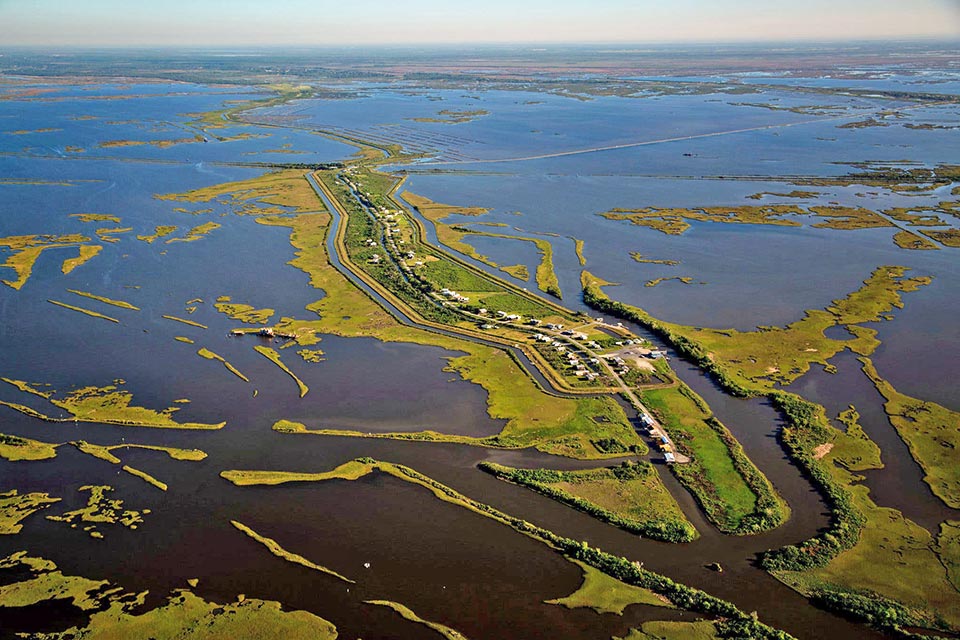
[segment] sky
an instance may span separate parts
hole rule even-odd
[[[960,39],[960,0],[469,0],[113,0],[0,0],[0,45],[80,46],[172,45],[211,46],[395,44],[432,43],[622,43],[898,39],[918,37]]]

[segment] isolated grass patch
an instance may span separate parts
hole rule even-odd
[[[673,608],[674,606],[665,598],[647,589],[627,584],[613,578],[591,566],[577,560],[571,561],[583,570],[583,581],[578,590],[566,597],[546,601],[547,604],[553,604],[571,608],[589,608],[599,613],[609,613],[621,615],[628,606],[636,604]]]
[[[880,376],[869,358],[861,358],[864,373],[868,376],[885,400],[884,409],[897,432],[908,446],[911,454],[924,471],[924,480],[942,501],[953,509],[960,509],[960,466],[957,461],[960,448],[960,413],[948,409],[938,404],[913,398],[899,392],[887,381]]]
[[[485,462],[480,464],[480,468],[504,480],[530,488],[597,518],[634,533],[655,539],[673,542],[688,542],[698,537],[696,530],[687,520],[676,501],[662,483],[655,469],[647,462],[640,461],[629,466],[575,471],[557,471],[542,469],[515,469]]]

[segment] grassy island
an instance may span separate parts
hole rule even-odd
[[[887,381],[880,376],[873,364],[868,358],[861,358],[864,372],[886,401],[884,407],[890,421],[909,448],[912,456],[924,470],[924,480],[941,500],[953,509],[960,509],[960,468],[957,464],[956,452],[960,445],[960,413],[948,409],[938,404],[913,398],[899,392]]]
[[[466,636],[452,628],[438,623],[423,619],[405,605],[395,602],[383,600],[366,600],[365,604],[387,607],[393,610],[406,620],[422,625],[434,631],[447,640],[467,640]]]
[[[675,606],[666,598],[648,589],[620,582],[592,566],[577,560],[572,560],[583,572],[583,582],[575,592],[565,597],[546,601],[547,604],[553,604],[571,608],[589,608],[599,613],[611,613],[617,615],[623,615],[625,609],[632,604],[641,604],[660,607],[671,608]]]
[[[675,500],[665,488],[652,465],[642,460],[627,466],[567,472],[542,469],[515,469],[487,462],[480,463],[479,468],[499,478],[534,490],[604,521],[639,535],[669,542],[688,542],[698,538],[698,533],[686,519]]]
[[[27,578],[0,587],[0,606],[13,609],[66,600],[79,610],[91,614],[81,625],[42,636],[51,640],[74,638],[102,640],[114,638],[152,638],[156,640],[212,640],[224,638],[264,638],[281,637],[293,640],[335,640],[338,634],[333,624],[309,612],[284,610],[279,602],[266,601],[238,596],[235,602],[224,604],[206,601],[188,590],[178,590],[169,595],[164,602],[154,608],[145,608],[146,593],[131,593],[104,580],[92,580],[84,577],[64,575],[53,562],[19,552],[0,560],[0,569],[10,568],[28,572]]]
[[[775,576],[821,606],[899,633],[904,627],[927,628],[960,628],[960,594],[952,568],[960,552],[960,540],[947,522],[937,538],[893,509],[879,507],[873,502],[857,471],[881,467],[879,451],[859,427],[855,411],[849,409],[840,417],[847,425],[846,433],[830,425],[823,408],[793,394],[773,389],[766,375],[748,376],[740,363],[700,341],[703,335],[751,336],[732,331],[698,330],[658,321],[641,310],[609,299],[599,287],[604,283],[587,273],[583,277],[585,300],[597,309],[650,327],[712,374],[727,390],[738,395],[767,395],[784,416],[787,424],[778,434],[788,453],[827,498],[832,512],[828,530],[808,540],[763,554],[760,564]],[[904,267],[879,267],[861,289],[836,302],[824,312],[834,317],[830,324],[845,324],[857,336],[855,323],[873,321],[892,308],[902,306],[900,294],[928,283],[930,278],[904,278]],[[881,393],[888,391],[891,415],[910,402],[880,382]],[[750,365],[759,367],[770,362],[758,360]],[[751,335],[761,336],[771,330],[762,330]],[[807,321],[818,315],[808,311]],[[790,380],[802,372],[793,371]]]
[[[356,479],[375,472],[384,473],[402,481],[424,488],[436,498],[506,526],[545,545],[566,557],[598,570],[613,580],[623,583],[623,587],[638,587],[665,598],[658,603],[662,605],[669,603],[688,610],[708,613],[720,616],[723,620],[717,623],[721,632],[736,637],[749,637],[758,640],[771,639],[786,640],[791,637],[780,631],[775,630],[726,602],[693,588],[687,587],[643,568],[639,564],[591,547],[587,543],[565,538],[470,498],[406,466],[367,458],[359,458],[329,472],[308,475],[324,475],[323,481],[342,479]],[[223,474],[238,478],[241,474],[262,473],[269,484],[275,484],[279,477],[273,472],[252,472],[230,471]],[[310,481],[298,473],[287,481]]]
[[[6,378],[0,378],[4,382],[16,387],[25,393],[45,399],[52,405],[68,413],[71,418],[55,418],[25,405],[0,400],[0,405],[14,409],[32,417],[51,422],[84,422],[128,426],[181,429],[220,429],[226,424],[181,423],[173,420],[172,416],[180,407],[172,407],[159,411],[130,405],[133,399],[132,394],[120,388],[120,383],[104,387],[91,386],[75,389],[60,399],[54,397],[55,392],[40,392],[36,387],[25,382]]]
[[[31,515],[61,500],[46,493],[33,493],[19,494],[16,489],[0,493],[0,535],[18,534],[22,528],[22,521]],[[0,598],[0,605],[4,604],[2,598]]]

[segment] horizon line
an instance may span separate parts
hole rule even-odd
[[[304,49],[333,50],[345,48],[361,48],[377,49],[422,47],[453,48],[481,47],[485,48],[506,47],[523,47],[538,48],[563,46],[620,47],[628,46],[641,47],[733,45],[767,46],[789,44],[888,44],[892,45],[923,42],[960,44],[960,35],[914,34],[891,38],[887,36],[846,38],[818,38],[799,36],[790,38],[746,39],[733,38],[729,39],[649,40],[564,41],[530,41],[520,40],[456,42],[448,41],[398,42],[286,43],[219,43],[215,44],[193,43],[109,43],[101,44],[79,43],[38,43],[0,44],[0,50],[45,49],[63,49],[86,50],[109,49],[115,50],[196,49],[218,50],[227,49]]]

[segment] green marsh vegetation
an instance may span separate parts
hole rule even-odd
[[[681,235],[691,227],[686,220],[747,224],[768,224],[786,226],[800,226],[799,222],[787,218],[787,216],[804,215],[804,209],[794,205],[744,205],[731,207],[671,208],[646,207],[634,209],[618,208],[599,214],[606,219],[628,221],[636,225],[652,228],[669,235]]]
[[[583,571],[583,582],[575,592],[565,597],[546,601],[547,604],[553,604],[571,608],[589,608],[601,614],[608,613],[622,615],[627,607],[634,604],[641,604],[669,608],[676,608],[668,599],[648,589],[628,584],[615,579],[592,566],[578,560],[570,560]]]
[[[162,491],[167,491],[168,485],[146,472],[132,467],[128,465],[123,465],[122,470],[132,475],[141,479]]]
[[[579,561],[626,585],[643,588],[661,596],[670,603],[687,610],[721,617],[722,621],[717,624],[721,632],[733,637],[750,637],[758,640],[769,639],[786,640],[791,637],[760,622],[754,617],[741,611],[735,606],[699,590],[685,586],[645,569],[639,564],[592,547],[586,543],[562,537],[468,497],[406,466],[367,458],[359,458],[325,474],[324,482],[348,476],[355,479],[374,472],[384,473],[403,481],[425,488],[436,498],[507,526],[524,535],[538,541],[569,559]],[[277,478],[266,475],[272,485]],[[228,474],[250,473],[233,471]],[[342,475],[339,469],[347,469]],[[289,481],[305,481],[301,478]]]
[[[500,267],[500,270],[517,279],[524,282],[529,281],[530,275],[527,266],[522,264]]]
[[[858,428],[844,432],[830,426],[821,407],[791,394],[776,392],[772,397],[788,417],[789,423],[780,436],[793,457],[823,489],[832,505],[832,519],[829,531],[802,543],[766,553],[761,564],[776,577],[823,606],[871,622],[892,632],[910,626],[925,628],[960,628],[960,592],[949,571],[950,560],[960,554],[959,540],[949,535],[937,538],[893,509],[878,506],[871,500],[858,472],[882,466],[879,448]],[[844,411],[847,424],[856,424],[855,415]]]
[[[274,349],[260,345],[256,345],[253,349],[275,364],[295,381],[298,387],[300,399],[308,393],[309,389],[296,374],[285,365],[282,361],[279,353]]]
[[[76,214],[70,214],[70,217],[76,218],[81,222],[87,223],[92,222],[112,222],[119,225],[122,221],[121,218],[115,215],[108,214],[88,213],[78,213]]]
[[[938,404],[913,398],[899,392],[887,381],[881,377],[869,358],[861,358],[864,372],[885,399],[884,409],[897,432],[908,446],[912,456],[925,472],[924,480],[935,494],[948,506],[954,509],[960,509],[960,468],[957,463],[957,451],[960,446],[960,414]]]
[[[916,250],[937,250],[941,248],[938,245],[928,239],[909,231],[901,230],[896,233],[893,238],[894,242],[900,248]]]
[[[757,533],[775,528],[784,522],[789,514],[789,509],[770,482],[745,454],[741,446],[729,431],[712,413],[704,401],[682,382],[674,386],[643,391],[640,398],[656,416],[672,439],[679,453],[689,456],[691,462],[671,466],[671,470],[702,507],[709,520],[720,530],[726,533],[742,535]]]
[[[64,273],[68,273],[97,254],[100,249],[93,249],[101,245],[90,244],[91,238],[81,234],[64,234],[62,235],[35,235],[13,236],[0,238],[0,249],[6,249],[8,254],[5,261],[1,266],[13,270],[17,278],[12,280],[0,279],[6,285],[16,290],[20,290],[30,278],[34,265],[44,251],[48,249],[69,248],[78,248],[79,254],[77,258],[68,259],[61,268]]]
[[[928,206],[906,207],[899,207],[889,208],[881,211],[886,215],[898,221],[905,222],[912,227],[944,226],[945,222],[933,213],[938,212],[948,213],[948,207],[955,207],[957,203],[943,202],[938,207]]]
[[[139,311],[139,308],[131,304],[121,300],[117,300],[78,290],[68,289],[67,291],[76,295],[121,308],[135,311]]]
[[[18,534],[22,528],[22,521],[31,515],[46,508],[50,505],[60,501],[60,498],[51,497],[48,493],[31,493],[21,494],[15,489],[0,493],[0,535]],[[3,603],[2,597],[0,603]]]
[[[192,228],[182,237],[177,237],[166,240],[166,244],[170,244],[176,242],[193,242],[201,239],[213,231],[221,227],[220,223],[212,222],[207,222]]]
[[[321,349],[308,349],[304,348],[297,351],[297,353],[305,362],[312,363],[318,363],[325,360],[324,356],[325,354]]]
[[[501,479],[529,488],[611,524],[645,537],[671,542],[688,542],[698,538],[698,533],[685,517],[676,501],[663,484],[652,465],[642,460],[628,466],[564,472],[542,469],[516,469],[482,461],[479,468]]]
[[[579,262],[581,266],[585,266],[587,262],[584,252],[584,247],[585,243],[583,239],[573,238],[575,245],[575,252],[577,256]]]
[[[460,207],[438,203],[405,190],[400,196],[407,202],[427,220],[434,225],[439,243],[451,249],[495,268],[499,266],[488,258],[477,253],[476,249],[462,240],[470,232],[463,226],[452,226],[442,221],[451,215],[474,216],[480,216],[488,213],[489,209],[478,207]]]
[[[925,229],[921,230],[922,233],[930,238],[939,242],[948,247],[955,248],[960,248],[960,229],[952,228],[943,230]]]
[[[669,259],[656,259],[648,258],[637,252],[631,252],[630,255],[632,259],[636,262],[644,264],[654,264],[670,266],[675,266],[681,263],[679,262],[681,261]]]
[[[49,459],[56,457],[56,445],[14,435],[0,434],[0,457],[10,461],[28,461]]]
[[[850,172],[842,176],[792,179],[793,184],[815,186],[845,186],[858,185],[882,188],[899,193],[928,193],[960,181],[960,165],[939,165],[932,167],[922,167],[916,166],[904,167],[882,162],[859,162],[857,163],[844,163],[859,170]]]
[[[672,621],[653,621],[643,623],[639,629],[631,629],[629,634],[623,638],[617,638],[613,640],[715,640],[725,636],[721,636],[716,622],[705,620],[692,622]]]
[[[0,378],[4,382],[8,383],[26,394],[44,399],[51,405],[67,413],[70,417],[54,417],[27,406],[0,400],[0,405],[14,409],[32,417],[51,422],[80,422],[160,428],[209,430],[222,428],[226,423],[211,424],[199,423],[181,423],[173,420],[172,416],[180,407],[169,407],[160,411],[131,405],[134,396],[129,392],[122,389],[122,381],[116,381],[115,384],[104,387],[89,386],[76,389],[57,399],[54,391],[39,391],[35,385],[8,378]]]
[[[885,266],[876,269],[861,288],[823,310],[808,310],[804,318],[784,327],[760,327],[752,332],[684,326],[655,319],[640,309],[612,301],[601,290],[602,282],[587,272],[582,277],[588,304],[625,316],[653,329],[675,344],[689,357],[719,378],[721,374],[739,395],[757,394],[772,389],[775,384],[788,384],[806,373],[815,362],[826,366],[830,358],[847,348],[861,355],[869,355],[878,345],[874,330],[858,325],[881,320],[884,315],[903,306],[901,293],[914,291],[932,281],[928,276],[906,277],[907,267]],[[844,326],[852,333],[851,340],[838,340],[825,337],[824,331],[833,326]]]
[[[886,216],[916,226],[928,227],[945,224],[935,216],[922,216],[912,212],[932,211],[950,213],[957,207],[955,202],[943,202],[937,207],[894,208],[876,212],[866,208],[834,205],[803,206],[794,204],[748,205],[724,207],[668,208],[649,207],[633,209],[617,208],[598,214],[607,219],[628,221],[636,225],[654,229],[669,235],[683,235],[690,227],[689,221],[774,225],[796,227],[803,226],[797,218],[812,216],[823,220],[810,225],[814,227],[839,230],[853,230],[879,228],[897,228]],[[898,228],[892,240],[899,247],[907,249],[926,249],[939,247],[905,229]],[[936,229],[922,228],[920,232],[947,246],[960,247],[960,232],[955,229]],[[759,200],[765,193],[748,196]],[[637,254],[637,262],[648,262]],[[768,194],[787,197],[792,194]],[[660,264],[670,263],[653,261]]]
[[[142,140],[129,140],[125,139],[119,140],[109,140],[101,142],[96,146],[106,149],[120,147],[139,146],[149,145],[159,148],[166,148],[182,144],[188,144],[206,141],[201,134],[196,134],[195,136],[182,138],[170,139]]]
[[[160,225],[155,227],[154,233],[150,235],[138,235],[136,236],[138,240],[151,244],[157,240],[170,235],[175,232],[178,228],[176,225]]]
[[[479,117],[489,115],[488,111],[482,109],[476,110],[455,110],[445,109],[438,112],[437,116],[433,117],[418,117],[409,119],[416,122],[429,123],[458,124],[472,121]]]
[[[533,238],[482,231],[461,225],[451,225],[442,221],[452,215],[478,216],[485,214],[490,210],[479,207],[460,207],[439,203],[405,190],[401,196],[426,219],[434,225],[440,243],[460,253],[496,268],[501,267],[488,258],[477,253],[476,249],[462,240],[468,235],[475,235],[510,240],[530,242],[536,246],[540,259],[536,271],[536,281],[540,290],[559,299],[562,297],[553,263],[553,247],[549,241],[541,238]],[[582,260],[582,241],[578,255]],[[515,268],[509,266],[503,270]]]
[[[323,481],[332,479],[355,480],[368,474],[371,470],[369,463],[358,459],[347,462],[328,472],[312,473],[283,472],[279,471],[230,470],[221,472],[220,476],[237,486],[279,485],[291,482],[306,482]]]
[[[654,279],[648,281],[643,285],[646,287],[654,287],[665,282],[673,280],[679,281],[680,283],[690,285],[693,281],[693,277],[688,277],[674,276],[672,277],[662,277]]]
[[[251,305],[239,303],[232,303],[230,296],[220,296],[214,305],[217,310],[231,318],[247,324],[267,324],[276,312],[272,309],[258,309]]]
[[[823,606],[852,615],[893,631],[909,625],[928,629],[945,624],[952,629],[960,628],[960,618],[949,612],[960,611],[960,593],[945,566],[957,555],[957,538],[949,535],[936,538],[895,510],[878,506],[872,501],[857,472],[882,466],[878,450],[859,427],[854,410],[841,414],[848,431],[840,431],[829,424],[822,407],[772,387],[767,376],[750,377],[732,366],[739,365],[699,340],[704,332],[659,321],[636,308],[609,300],[599,287],[605,284],[585,272],[583,282],[587,303],[608,313],[639,322],[656,331],[714,375],[725,388],[739,395],[767,395],[788,421],[778,436],[790,455],[826,496],[831,508],[831,521],[827,531],[801,543],[765,553],[760,565],[782,581]],[[842,324],[872,321],[902,303],[900,294],[928,283],[929,278],[904,278],[904,267],[880,267],[865,283],[864,287],[832,305],[825,313],[835,317],[830,323]],[[872,612],[870,603],[882,603],[892,614]],[[895,401],[905,401],[888,390]]]
[[[832,503],[830,530],[802,543],[767,552],[761,559],[762,566],[779,579],[825,607],[867,621],[893,632],[907,626],[925,628],[960,628],[960,588],[949,568],[960,552],[960,540],[950,535],[949,522],[939,538],[904,517],[898,510],[877,506],[870,498],[859,471],[882,467],[879,448],[858,427],[855,412],[848,410],[841,417],[848,427],[846,433],[831,427],[821,407],[792,394],[776,392],[770,397],[786,416],[790,424],[781,431],[781,439],[794,459],[803,467]]]
[[[773,197],[789,199],[809,199],[816,198],[820,195],[818,192],[799,190],[792,190],[786,193],[770,192],[762,192],[756,193],[746,196],[748,199],[760,200],[766,197]]]
[[[124,227],[122,228],[98,228],[95,232],[99,239],[104,242],[112,243],[116,243],[120,241],[116,236],[117,235],[127,233],[133,231],[133,227]]]
[[[419,616],[407,606],[396,602],[384,600],[366,600],[365,604],[387,607],[393,610],[406,620],[426,626],[440,635],[447,640],[467,640],[466,636],[453,628],[434,622],[424,619]]]
[[[218,361],[222,363],[226,369],[245,382],[249,382],[249,379],[224,358],[204,347],[197,350],[197,355],[205,359]]]
[[[197,322],[185,319],[170,315],[162,315],[162,318],[174,321],[191,326],[206,330],[208,328],[207,326]]]
[[[512,449],[534,447],[547,453],[582,459],[599,459],[623,456],[631,451],[641,454],[646,451],[646,446],[629,425],[619,405],[607,396],[578,399],[557,398],[541,393],[526,376],[520,377],[515,371],[516,364],[508,358],[495,356],[498,362],[479,362],[479,368],[483,371],[484,381],[479,383],[486,388],[491,387],[488,412],[494,418],[508,419],[508,423],[499,434],[483,438],[445,434],[432,431],[373,433],[323,428],[311,429],[299,423],[281,420],[273,426],[275,430],[287,433],[458,443],[495,448]],[[475,370],[456,367],[457,371],[471,381]],[[498,379],[494,377],[499,370],[504,376]],[[491,349],[491,355],[502,353]]]
[[[178,640],[185,638],[200,640],[228,638],[262,638],[281,637],[292,640],[335,640],[338,635],[333,624],[305,610],[285,611],[279,602],[239,597],[236,602],[222,604],[205,600],[187,590],[180,590],[173,593],[164,605],[141,613],[134,607],[115,601],[105,610],[93,614],[88,625],[81,629],[69,629],[62,633],[52,636],[52,640],[66,640],[70,638],[101,639],[147,637],[157,640]]]
[[[50,459],[57,457],[57,449],[66,445],[74,446],[78,451],[112,464],[121,465],[121,460],[113,452],[118,450],[135,449],[151,450],[165,453],[172,459],[182,461],[200,461],[206,458],[207,454],[200,450],[136,444],[98,445],[81,440],[64,443],[49,443],[0,433],[0,457],[10,461],[32,461]],[[122,465],[121,470],[149,483],[160,490],[167,491],[167,485],[149,474],[128,465]]]
[[[75,576],[65,576],[52,561],[41,558],[28,556],[26,551],[20,551],[0,560],[0,569],[28,569],[32,573],[30,578],[0,587],[0,602],[4,607],[13,608],[24,607],[47,601],[69,599],[71,604],[82,611],[91,611],[100,607],[100,598],[109,583],[105,581],[97,581]]]
[[[808,210],[813,214],[826,220],[810,225],[816,228],[823,228],[843,230],[850,230],[876,228],[891,227],[895,226],[882,216],[870,210],[860,207],[826,206],[811,206]]]
[[[56,306],[80,313],[88,316],[105,320],[115,323],[120,323],[118,319],[84,308],[57,301],[48,298],[47,302]]]
[[[458,233],[475,235],[510,240],[529,242],[535,245],[540,256],[540,260],[536,269],[536,282],[540,290],[559,299],[562,297],[553,262],[553,248],[550,241],[540,238],[530,238],[512,235],[487,232],[469,228],[459,225],[455,225],[450,228]],[[501,268],[506,271],[512,267]],[[406,192],[405,197],[410,194]]]
[[[235,602],[223,604],[204,600],[188,590],[176,590],[159,606],[145,610],[146,592],[134,594],[112,585],[107,581],[64,575],[53,562],[19,552],[0,560],[0,569],[13,568],[29,570],[29,578],[0,587],[0,605],[11,609],[68,599],[79,611],[90,612],[90,617],[82,626],[44,634],[45,640],[110,640],[118,638],[152,638],[156,640],[212,640],[222,638],[264,638],[281,637],[296,640],[335,640],[337,632],[331,623],[306,611],[284,611],[280,602],[259,600],[239,596]]]
[[[324,209],[313,190],[305,179],[303,170],[288,169],[262,175],[251,179],[225,183],[181,193],[173,193],[154,196],[161,200],[197,203],[217,202],[229,206],[236,214],[278,214],[287,212],[306,213]]]
[[[45,517],[49,520],[67,523],[73,528],[80,526],[93,538],[102,539],[104,535],[97,529],[97,525],[113,524],[118,525],[131,529],[135,529],[144,522],[143,516],[150,513],[149,509],[138,511],[124,509],[124,501],[119,499],[111,499],[106,495],[114,489],[107,485],[85,485],[80,487],[78,491],[90,493],[86,507],[64,513],[60,515]]]
[[[450,359],[450,367],[468,380],[479,384],[489,393],[488,412],[492,417],[509,420],[501,434],[490,439],[465,439],[470,444],[516,448],[531,446],[569,456],[594,458],[603,457],[591,440],[617,439],[626,451],[632,446],[646,448],[630,427],[622,410],[612,398],[559,398],[544,393],[505,352],[469,341],[441,335],[402,325],[347,279],[330,264],[324,244],[331,220],[328,213],[278,217],[266,216],[256,219],[259,224],[289,227],[296,256],[290,264],[308,273],[312,286],[324,291],[326,296],[306,307],[314,319],[304,320],[284,317],[274,326],[274,330],[296,334],[299,345],[310,346],[320,340],[316,334],[326,333],[347,337],[359,336],[436,346],[469,354]],[[436,441],[461,442],[464,438],[436,433],[388,434],[387,437],[424,439]],[[315,430],[318,434],[345,435],[342,431]]]
[[[287,561],[334,577],[348,583],[354,584],[356,582],[347,578],[336,572],[315,563],[297,554],[291,552],[285,549],[273,539],[261,535],[249,527],[235,520],[231,520],[231,524],[237,529],[264,546],[274,555]]]
[[[72,272],[77,268],[97,256],[104,247],[101,245],[80,245],[78,248],[78,256],[74,258],[69,258],[64,260],[61,267],[62,274],[66,275]]]

